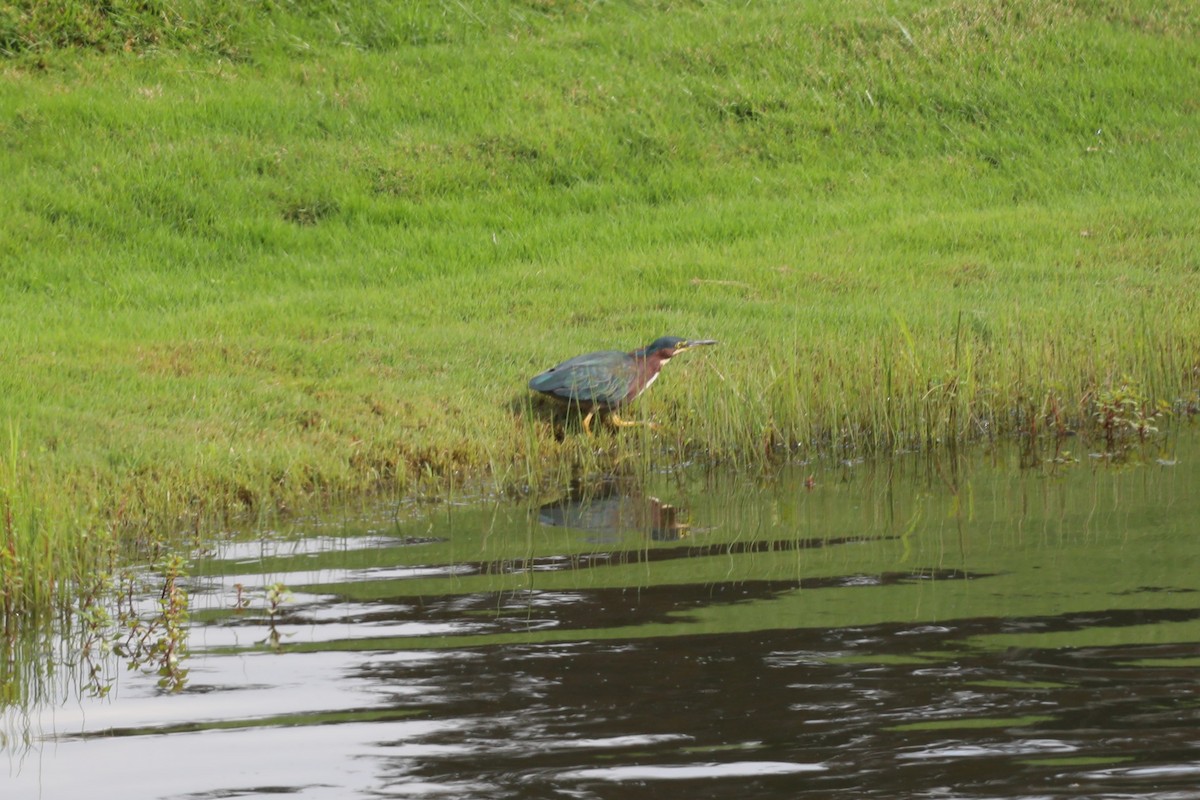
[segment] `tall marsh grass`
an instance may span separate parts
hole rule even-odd
[[[39,606],[60,587],[87,579],[116,552],[141,552],[162,533],[193,535],[239,514],[261,519],[362,493],[443,493],[469,485],[523,493],[586,471],[659,468],[697,457],[758,466],[803,453],[906,450],[1012,434],[1087,432],[1104,397],[1125,386],[1150,407],[1194,412],[1200,375],[1199,148],[1194,90],[1200,26],[1189,2],[965,0],[943,3],[542,2],[30,2],[0,5],[0,281],[0,426],[13,432],[1,474],[5,610]],[[590,438],[528,397],[527,377],[579,351],[636,347],[662,334],[719,338],[720,347],[681,356],[631,414],[663,425]]]
[[[56,598],[75,598],[94,589],[112,563],[112,539],[78,503],[79,498],[63,496],[23,459],[19,430],[10,425],[0,463],[0,613],[0,626],[7,637],[18,620],[9,612],[20,611],[27,615],[52,608]]]

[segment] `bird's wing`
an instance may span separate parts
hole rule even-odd
[[[534,377],[529,385],[533,390],[578,402],[614,405],[625,399],[633,374],[633,365],[627,362],[627,355],[618,351],[601,351],[578,356],[568,360]]]

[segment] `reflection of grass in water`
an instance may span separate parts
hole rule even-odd
[[[364,722],[376,722],[406,719],[424,713],[419,709],[400,709],[384,708],[329,712],[319,712],[285,714],[243,719],[221,719],[131,728],[107,729],[92,732],[81,738],[104,738],[114,736],[160,735],[206,731],[298,726],[327,725]]]
[[[1057,766],[1061,767],[1080,766],[1092,766],[1124,763],[1134,760],[1136,756],[1125,756],[1115,755],[1113,756],[1098,756],[1054,757],[1030,759],[1021,759],[1019,763],[1035,766]]]
[[[304,588],[279,620],[284,652],[409,649],[456,649],[487,645],[629,639],[803,628],[832,631],[877,622],[937,622],[953,631],[955,619],[1044,617],[1072,611],[1197,603],[1200,593],[1137,591],[1138,587],[1187,585],[1191,519],[1195,520],[1191,465],[1168,470],[1073,469],[1052,477],[1036,471],[961,469],[957,478],[974,486],[974,507],[960,505],[962,529],[940,476],[925,481],[918,468],[894,462],[872,473],[865,464],[842,476],[820,475],[820,486],[811,492],[776,475],[749,490],[729,491],[715,478],[658,485],[652,490],[687,508],[699,529],[688,543],[655,543],[630,535],[603,547],[579,532],[537,526],[521,506],[490,505],[436,510],[418,522],[394,531],[398,538],[419,532],[423,538],[376,549],[338,546],[240,563],[214,561],[190,566],[191,577],[229,573],[246,586],[268,588],[294,571],[324,570],[333,580]],[[313,594],[319,607],[311,619],[330,621],[340,602],[371,601],[378,621],[435,619],[414,600],[439,600],[450,610],[457,599],[479,597],[499,608],[514,588],[566,592],[586,598],[603,591],[630,613],[590,623],[581,614],[550,630],[490,632],[468,636],[372,638],[371,624],[321,627],[320,634],[346,637],[332,642],[305,641]],[[669,560],[622,563],[510,575],[500,572],[372,581],[373,571],[408,565],[444,566],[519,562],[566,553],[592,554],[602,551],[669,554]],[[660,597],[678,596],[676,587],[705,587],[682,595],[697,606],[675,609],[667,619],[650,624],[635,602],[640,590],[661,590]],[[912,651],[927,664],[951,644],[934,631],[928,637],[858,645],[851,651]],[[343,716],[232,720],[215,726],[244,727],[350,721],[358,712]],[[194,582],[224,588],[223,616],[202,617],[213,625],[238,617],[233,580]],[[986,579],[932,580],[928,564],[990,571]],[[752,599],[726,602],[756,581],[774,583]],[[888,585],[880,577],[898,569],[910,570],[910,581]],[[822,536],[831,543],[807,549],[792,544]],[[639,647],[669,650],[673,643],[645,641]],[[1183,519],[1177,532],[1164,517],[1164,510]],[[556,621],[554,608],[530,611]],[[906,544],[890,537],[898,531],[910,532]],[[203,648],[212,657],[231,651]],[[955,735],[934,730],[928,736]]]
[[[1069,684],[1046,681],[1002,680],[988,680],[966,681],[963,685],[985,688],[1040,690],[1055,690],[1067,688]]]
[[[980,729],[1024,727],[1054,720],[1052,715],[1027,715],[1018,717],[983,718],[940,719],[890,726],[886,726],[885,730],[898,731],[927,731],[969,729]]]
[[[1116,666],[1127,667],[1149,667],[1172,668],[1200,668],[1200,657],[1185,657],[1179,658],[1165,657],[1163,658],[1148,658],[1115,662]]]
[[[87,597],[82,608],[73,614],[33,617],[20,627],[7,629],[0,642],[0,750],[8,749],[15,753],[32,746],[39,731],[32,729],[35,709],[60,703],[75,697],[106,697],[115,681],[116,666],[114,652],[125,632],[118,620],[120,613],[112,595],[93,594]]]
[[[1016,449],[997,448],[980,461],[954,458],[934,471],[927,459],[892,460],[824,470],[814,491],[803,487],[808,467],[748,486],[744,478],[691,480],[685,474],[647,489],[686,510],[695,528],[684,542],[653,542],[634,532],[600,544],[590,533],[539,525],[528,509],[498,504],[437,510],[395,534],[422,533],[413,545],[377,550],[358,548],[241,564],[199,564],[198,573],[326,569],[329,581],[308,586],[289,578],[298,592],[353,602],[394,604],[398,619],[417,619],[404,606],[421,606],[422,620],[446,621],[428,610],[458,608],[452,598],[476,598],[465,612],[475,621],[495,617],[499,628],[469,634],[371,640],[369,626],[343,646],[441,647],[806,628],[834,628],[885,623],[913,624],[1000,617],[1043,619],[1053,631],[1088,624],[1069,616],[1094,611],[1174,608],[1200,603],[1200,594],[1146,588],[1187,585],[1190,531],[1186,522],[1200,510],[1200,502],[1189,488],[1196,474],[1189,461],[1168,470],[1087,465],[1019,470]],[[705,587],[653,619],[582,618],[530,602],[528,611],[539,623],[520,631],[515,621],[522,593],[567,593],[582,598],[609,591],[632,591],[621,599],[635,613],[637,594],[668,596],[672,588]],[[379,577],[407,566],[418,567],[411,576]],[[997,639],[986,647],[1020,646],[1019,640]],[[1113,624],[1125,637],[1142,635]]]
[[[51,617],[37,617],[21,628],[9,628],[0,640],[0,708],[10,713],[9,721],[22,719],[29,710],[76,694],[101,698],[108,695],[116,679],[113,672],[117,659],[128,669],[157,675],[160,690],[178,693],[188,684],[189,593],[185,561],[179,555],[168,555],[153,570],[143,574],[125,573],[115,587],[97,588],[83,597],[74,613]],[[27,737],[27,731],[16,729],[0,733],[0,739],[14,744]]]
[[[1002,633],[973,637],[968,642],[971,646],[986,650],[1029,649],[1071,650],[1090,647],[1112,647],[1145,645],[1186,644],[1200,642],[1200,619],[1182,621],[1165,621],[1144,625],[1123,625],[1119,626],[1093,625],[1077,630],[1028,633]],[[1164,660],[1148,659],[1147,664],[1167,666]],[[1183,659],[1184,666],[1195,665],[1196,659]]]
[[[857,664],[866,665],[928,665],[934,663],[940,663],[948,659],[928,654],[909,654],[879,653],[871,654],[834,656],[821,659],[823,663],[853,665]]]
[[[284,651],[441,648],[799,629],[832,629],[887,623],[907,625],[987,618],[1023,618],[1053,626],[1089,625],[1083,631],[1007,634],[964,640],[969,647],[1073,647],[1105,642],[1200,641],[1197,631],[1183,623],[1096,627],[1069,615],[1099,610],[1182,608],[1200,602],[1200,592],[1160,590],[1189,584],[1190,525],[1198,506],[1191,458],[1168,470],[1096,467],[1019,471],[1009,460],[1016,452],[998,448],[987,455],[988,467],[962,459],[943,468],[955,483],[971,486],[972,503],[959,503],[926,459],[888,460],[820,471],[817,489],[805,489],[803,479],[813,467],[771,475],[752,485],[739,473],[726,478],[701,471],[661,477],[644,490],[676,502],[694,521],[693,535],[682,542],[655,542],[633,531],[601,544],[590,533],[539,525],[530,509],[518,504],[438,507],[381,535],[377,518],[360,528],[385,546],[357,546],[352,521],[324,545],[301,539],[291,556],[272,546],[264,558],[247,557],[245,548],[187,565],[193,580],[226,575],[244,586],[263,586],[264,623],[275,620]],[[371,623],[349,628],[344,640],[327,643],[303,641],[310,594],[326,614],[340,602],[374,604],[373,622],[434,622],[472,618],[472,634],[373,638]],[[585,599],[606,595],[622,613],[612,616],[560,613],[549,594]],[[233,588],[212,607],[191,613],[192,624],[222,624],[242,617]],[[268,589],[283,579],[306,600],[279,614],[283,587]],[[315,571],[330,577],[323,584],[303,585],[294,576]],[[937,660],[942,654],[914,644],[915,658]],[[669,601],[644,614],[637,598],[651,605],[655,596]],[[28,650],[17,657],[29,670],[39,659]],[[519,617],[527,613],[536,624],[521,630]]]
[[[231,607],[193,616],[187,562],[177,554],[164,555],[152,571],[123,571],[116,587],[88,595],[75,613],[52,618],[40,617],[21,629],[9,628],[0,639],[0,708],[5,726],[0,730],[0,747],[28,747],[31,743],[28,715],[35,708],[61,702],[72,696],[106,698],[116,681],[114,670],[123,669],[156,676],[159,690],[173,694],[187,689],[193,623],[210,624],[246,612],[251,601],[239,590]],[[268,638],[254,645],[280,648],[281,608],[292,599],[289,589],[277,582],[260,591]]]
[[[753,741],[720,745],[702,746],[689,746],[677,748],[677,752],[687,754],[720,753],[742,751],[754,751],[764,748],[763,742]]]

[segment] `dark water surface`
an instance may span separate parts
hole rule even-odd
[[[1200,448],[1193,442],[1121,465],[1079,453],[1079,460],[1025,467],[1016,451],[885,462],[806,466],[759,478],[688,471],[657,476],[641,487],[626,481],[592,483],[532,506],[498,502],[384,510],[317,521],[261,540],[232,538],[190,564],[191,614],[187,684],[175,694],[113,656],[101,671],[114,684],[107,698],[88,697],[82,672],[63,666],[5,718],[9,772],[0,776],[2,798],[452,797],[457,798],[1200,798]],[[276,583],[287,587],[272,618],[267,592]]]

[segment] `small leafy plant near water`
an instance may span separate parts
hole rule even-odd
[[[126,660],[129,669],[155,672],[159,676],[158,686],[165,691],[179,692],[186,686],[188,671],[185,665],[188,657],[189,596],[185,584],[187,578],[186,563],[182,556],[173,553],[165,558],[158,571],[157,579],[161,581],[156,613],[149,617],[139,612],[137,594],[147,586],[131,577],[126,581],[125,590],[118,594],[118,624],[124,634],[112,648],[114,653]]]
[[[79,605],[57,619],[43,620],[46,624],[20,631],[9,627],[0,638],[0,709],[36,706],[41,695],[53,696],[57,690],[49,685],[58,675],[87,697],[108,697],[117,681],[116,671],[123,669],[156,676],[158,688],[171,695],[186,690],[189,680],[191,605],[188,564],[184,556],[164,552],[153,568],[146,570],[124,570],[111,582],[103,581],[81,596]],[[259,609],[267,626],[267,637],[259,643],[279,651],[284,634],[279,629],[285,607],[292,599],[292,593],[283,583],[276,582],[253,592],[238,584],[232,610],[236,615]],[[40,650],[37,656],[19,652],[22,648]],[[0,731],[0,746],[6,736]]]
[[[1096,400],[1096,409],[1093,413],[1093,418],[1104,440],[1106,453],[1118,454],[1133,444],[1144,442],[1153,435],[1158,433],[1160,421],[1171,414],[1171,405],[1163,401],[1155,402],[1148,398],[1135,383],[1126,379],[1114,387],[1099,394]]]
[[[282,606],[291,601],[292,593],[284,584],[277,582],[268,587],[266,593],[266,608],[268,623],[268,636],[263,642],[273,650],[280,650],[282,635],[277,626],[282,612]]]

